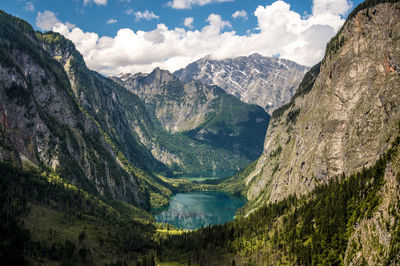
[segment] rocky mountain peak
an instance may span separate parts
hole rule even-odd
[[[247,56],[243,56],[235,58],[220,60],[214,60],[209,57],[205,57],[197,61],[190,64],[185,68],[174,72],[174,75],[184,82],[188,82],[192,80],[196,80],[208,85],[216,85],[245,102],[258,105],[262,107],[267,111],[271,113],[276,109],[289,101],[299,84],[308,67],[299,65],[291,61],[277,58],[265,57],[257,53]]]
[[[261,54],[257,53],[254,53],[250,55],[249,58],[254,59],[261,59],[263,56]]]
[[[150,78],[154,78],[156,80],[160,82],[167,82],[173,80],[177,79],[176,78],[172,73],[167,70],[164,70],[158,67],[157,67],[146,77]]]

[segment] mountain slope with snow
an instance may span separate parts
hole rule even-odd
[[[245,102],[258,105],[264,108],[267,112],[271,113],[276,109],[289,102],[304,75],[309,69],[309,68],[288,60],[278,58],[266,57],[259,54],[253,54],[248,57],[244,56],[231,59],[219,60],[214,60],[209,57],[205,57],[197,61],[190,64],[185,68],[178,70],[173,74],[185,82],[196,80],[209,85],[216,85]]]

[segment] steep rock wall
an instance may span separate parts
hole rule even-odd
[[[259,159],[256,168],[247,178],[248,198],[252,200],[254,207],[264,202],[280,200],[293,193],[302,194],[309,192],[318,184],[324,184],[331,178],[344,173],[351,173],[373,164],[393,140],[393,132],[400,115],[400,3],[382,3],[367,9],[361,10],[346,23],[336,37],[328,44],[325,57],[321,65],[319,74],[310,90],[294,98],[290,104],[273,114],[266,138],[263,155]]]

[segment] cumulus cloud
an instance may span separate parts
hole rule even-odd
[[[57,23],[53,26],[52,30],[61,34],[65,36],[69,39],[74,42],[80,53],[85,56],[89,55],[94,47],[98,46],[99,50],[103,47],[99,41],[99,35],[95,33],[83,32],[80,28],[74,27],[72,29],[65,24],[61,23]],[[89,60],[85,58],[87,61]],[[89,65],[91,64],[87,62]],[[107,37],[104,38],[107,39]]]
[[[134,11],[135,21],[141,21],[139,20],[144,19],[148,21],[154,19],[159,19],[159,16],[155,15],[154,13],[147,10],[146,10],[143,12],[139,11],[135,12]]]
[[[100,72],[106,75],[114,75],[121,72],[148,72],[157,67],[174,71],[209,54],[212,58],[221,59],[251,54],[256,52],[266,56],[278,55],[283,58],[289,59],[308,66],[313,65],[322,59],[327,42],[337,32],[344,22],[342,15],[347,12],[350,7],[339,9],[330,5],[333,1],[323,0],[314,0],[313,13],[306,17],[290,9],[290,4],[280,0],[269,5],[259,6],[253,13],[258,22],[257,28],[250,31],[245,35],[240,35],[235,32],[229,22],[222,19],[220,15],[210,14],[207,20],[207,25],[200,29],[170,28],[163,24],[159,24],[155,30],[146,32],[140,30],[135,32],[130,29],[120,29],[114,37],[99,37],[96,33],[84,32],[76,27],[72,28],[62,23],[48,23],[47,28],[51,25],[53,30],[62,34],[73,41],[78,49],[83,55],[89,68]]]
[[[246,21],[247,17],[247,12],[244,10],[240,10],[242,11],[237,10],[236,12],[232,14],[232,16],[234,19],[241,18],[245,19]]]
[[[337,15],[345,15],[345,14],[352,6],[352,4],[347,0],[314,0],[312,9],[314,15],[328,14]]]
[[[117,20],[112,18],[111,18],[107,20],[106,23],[107,24],[112,24],[117,23]]]
[[[205,26],[202,30],[202,32],[207,34],[210,33],[210,35],[216,35],[220,33],[225,27],[231,28],[232,27],[230,22],[226,21],[223,21],[220,15],[214,14],[210,14],[206,21],[209,22],[209,25]]]
[[[48,31],[53,30],[61,25],[67,29],[70,30],[76,28],[76,25],[69,22],[61,23],[56,16],[57,15],[53,12],[48,10],[43,11],[45,12],[39,12],[37,13],[36,22],[36,26],[40,29],[46,31]]]
[[[32,4],[34,3],[29,1],[25,3],[24,9],[28,11],[33,12],[35,9],[34,5]]]
[[[194,19],[193,17],[188,17],[184,19],[184,26],[190,29],[194,28],[193,27]]]
[[[144,38],[148,41],[152,42],[154,44],[158,44],[164,42],[165,38],[164,31],[167,30],[166,26],[162,24],[158,24],[157,29],[149,32],[147,32],[144,34]]]
[[[52,30],[52,29],[59,21],[54,13],[51,11],[45,10],[47,11],[42,12],[38,12],[36,19],[36,26],[40,29],[46,31]]]
[[[68,22],[67,21],[64,25],[69,29],[72,29],[76,27],[76,25]]]
[[[84,5],[86,6],[92,3],[92,2],[96,4],[97,5],[103,5],[103,6],[107,5],[107,0],[84,0]]]
[[[235,0],[174,0],[168,2],[167,5],[175,9],[189,9],[196,5],[201,6],[208,4],[215,3],[227,2],[231,2]]]

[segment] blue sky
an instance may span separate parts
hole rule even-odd
[[[333,36],[343,22],[349,11],[362,1],[358,0],[286,0],[282,1],[270,0],[162,0],[158,1],[140,0],[9,0],[0,2],[0,9],[26,20],[38,30],[56,30],[73,41],[91,68],[107,75],[122,72],[149,71],[157,65],[172,71],[206,55],[211,55],[217,59],[250,54],[256,52],[269,56],[276,54],[303,64],[312,65],[321,59],[326,42]],[[117,42],[122,40],[132,43],[136,50],[133,50]],[[169,46],[174,51],[166,52]],[[96,60],[100,55],[104,60]],[[296,25],[301,25],[300,31]],[[204,42],[208,37],[209,43]],[[131,55],[137,53],[136,57]],[[147,54],[147,59],[143,58]]]

